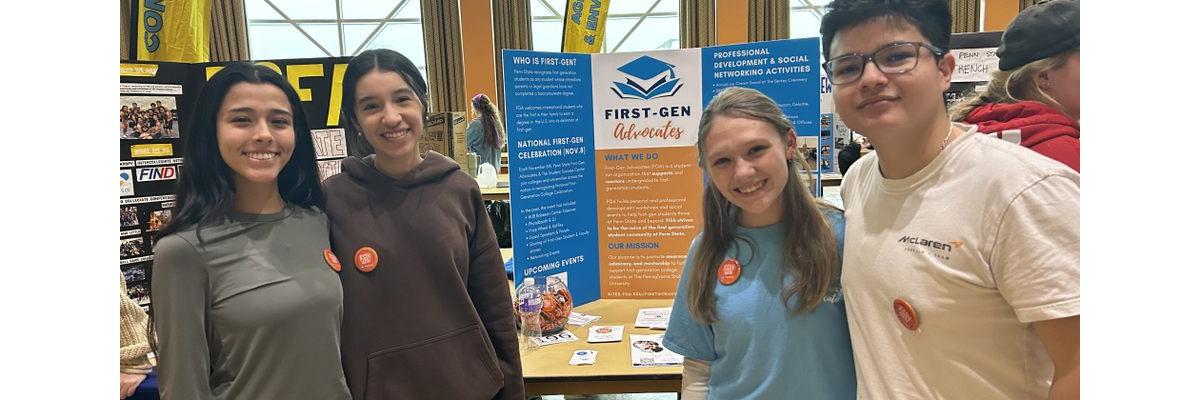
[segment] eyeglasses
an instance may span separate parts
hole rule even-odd
[[[945,51],[924,43],[912,42],[898,42],[887,45],[871,54],[850,53],[830,60],[822,65],[829,77],[831,84],[836,85],[850,84],[859,80],[863,73],[867,61],[872,61],[880,71],[889,75],[906,73],[916,68],[921,48],[927,48],[936,58],[944,55]]]

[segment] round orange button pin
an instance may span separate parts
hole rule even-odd
[[[730,285],[734,283],[739,279],[741,271],[741,264],[735,259],[728,259],[720,264],[718,271],[718,281],[724,285]]]
[[[370,247],[364,246],[355,252],[355,264],[357,269],[363,272],[371,272],[377,267],[379,259],[377,252]]]
[[[900,324],[911,331],[916,331],[919,326],[919,321],[918,316],[913,306],[903,299],[897,297],[893,302],[893,308]]]
[[[323,252],[324,259],[327,263],[334,271],[339,272],[341,271],[342,267],[339,261],[336,256],[331,250],[327,248]]]

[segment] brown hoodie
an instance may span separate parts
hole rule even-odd
[[[493,228],[486,213],[478,184],[451,159],[430,150],[421,163],[400,179],[391,178],[374,168],[374,155],[363,158],[350,157],[342,161],[343,172],[324,181],[333,250],[342,267],[339,274],[344,288],[344,315],[342,325],[342,361],[351,393],[354,399],[524,399],[524,392],[516,329],[507,281]],[[355,254],[366,247],[377,252],[377,266],[369,273],[356,268]]]

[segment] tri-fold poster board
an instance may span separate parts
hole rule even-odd
[[[807,38],[689,49],[605,54],[584,54],[505,50],[503,54],[505,106],[511,188],[515,280],[528,276],[557,276],[568,284],[577,305],[601,298],[673,298],[691,241],[702,229],[703,176],[698,164],[698,126],[703,109],[720,90],[736,85],[760,90],[780,105],[802,139],[820,137],[819,39]]]

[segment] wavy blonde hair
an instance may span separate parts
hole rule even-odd
[[[1054,107],[1065,114],[1069,114],[1063,105],[1053,98],[1036,84],[1036,78],[1042,72],[1060,68],[1067,64],[1072,56],[1077,55],[1080,50],[1077,49],[1035,61],[1009,71],[995,71],[984,92],[976,93],[971,97],[951,107],[949,112],[952,121],[962,121],[977,107],[985,104],[996,103],[1013,103],[1021,101],[1036,101]]]

